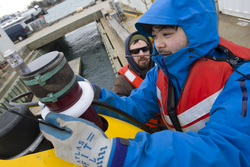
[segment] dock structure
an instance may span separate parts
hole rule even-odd
[[[70,32],[75,30],[94,21],[98,21],[99,32],[102,31],[101,35],[109,56],[112,65],[115,73],[116,74],[118,70],[122,67],[128,63],[125,57],[125,53],[124,44],[126,39],[132,32],[136,31],[134,24],[141,16],[127,16],[126,21],[122,22],[122,24],[117,21],[117,18],[112,18],[110,8],[110,1],[97,1],[96,5],[90,7],[78,13],[75,13],[70,16],[63,19],[51,25],[46,27],[39,31],[32,34],[28,38],[23,41],[19,42],[15,44],[18,50],[20,50],[24,47],[28,48],[30,51],[35,50],[65,35]],[[130,11],[134,14],[136,11],[122,4],[123,9],[126,11]]]
[[[125,40],[130,33],[135,31],[134,23],[140,18],[132,17],[127,17],[126,22],[118,23],[119,22],[117,18],[111,18],[109,11],[110,6],[109,1],[97,1],[96,5],[84,10],[79,13],[74,13],[73,15],[63,19],[32,34],[25,40],[17,43],[15,45],[19,51],[19,53],[27,64],[38,56],[46,54],[39,48],[49,43],[49,48],[52,48],[54,44],[52,42],[68,33],[77,29],[92,22],[97,21],[97,26],[108,54],[111,63],[115,74],[117,74],[118,70],[123,66],[127,64],[127,61],[125,57],[125,49],[124,44]],[[28,88],[24,87],[19,77],[15,71],[8,66],[1,71],[0,84],[0,94],[2,98],[0,100],[1,105],[8,108],[12,106],[8,105],[9,100],[14,97],[21,93],[26,92]],[[71,67],[76,67],[74,63],[78,64],[82,60],[77,59],[69,63]],[[78,65],[74,72],[78,75],[80,67]],[[23,99],[22,103],[23,102],[30,99]],[[123,5],[124,9],[127,7]]]
[[[104,1],[106,2],[99,3],[93,6],[86,9],[79,13],[75,13],[74,15],[68,17],[41,30],[35,33],[23,41],[20,42],[16,44],[17,48],[19,49],[25,45],[31,50],[34,50],[51,42],[67,34],[68,33],[73,31],[77,29],[94,21],[98,20],[103,17],[101,10],[107,8],[109,8],[109,4],[108,1]]]

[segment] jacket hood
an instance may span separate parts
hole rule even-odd
[[[182,88],[186,79],[190,65],[198,58],[202,58],[198,55],[204,56],[213,52],[215,47],[219,44],[219,40],[217,18],[216,8],[215,5],[214,0],[155,0],[152,5],[147,12],[145,12],[135,25],[137,29],[141,34],[152,37],[152,35],[145,32],[140,23],[146,24],[157,25],[178,25],[183,29],[187,36],[189,43],[187,47],[181,49],[175,53],[169,56],[165,57],[159,55],[153,58],[153,59],[163,70],[166,75],[180,88]]]
[[[129,68],[135,72],[140,75],[140,77],[144,79],[146,77],[146,73],[141,70],[137,65],[132,57],[128,57],[126,58],[129,64]],[[137,31],[133,33],[128,36],[125,42],[125,54],[127,55],[131,55],[129,49],[130,51],[129,46],[129,42],[132,36],[134,36],[136,34],[141,34]],[[153,47],[150,39],[146,36],[145,36],[147,40],[150,45],[150,54],[154,53],[153,52]],[[151,58],[150,59],[150,64],[149,69],[150,69],[154,67],[154,60],[153,62]]]

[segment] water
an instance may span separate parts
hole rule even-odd
[[[65,0],[59,4],[47,10],[48,12],[48,14],[44,16],[48,24],[54,21],[64,17],[72,13],[73,12],[75,12],[77,8],[82,7],[86,7],[95,2],[95,0]]]
[[[69,61],[79,57],[81,57],[81,67],[82,67],[80,75],[89,80],[93,84],[95,84],[108,90],[112,90],[115,78],[116,78],[113,70],[107,53],[99,35],[97,27],[96,22],[93,22],[65,35],[61,40],[60,38],[58,51],[63,52],[67,60]],[[64,13],[72,12],[72,8],[68,7],[69,4],[74,3],[73,5],[79,7],[83,0],[67,0],[55,6],[48,11],[49,13],[47,17],[53,18],[53,14],[57,15],[61,9],[68,9],[70,10]],[[88,0],[84,0],[85,3]],[[78,5],[75,3],[79,3]]]

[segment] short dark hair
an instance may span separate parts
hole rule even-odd
[[[142,27],[146,33],[151,34],[152,32],[152,27],[156,25],[146,24],[141,24]],[[157,27],[161,32],[162,29],[169,28],[177,30],[179,26],[177,25],[157,25]]]

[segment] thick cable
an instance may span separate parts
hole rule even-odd
[[[126,55],[125,58],[132,57],[143,57],[148,56],[152,57],[153,56],[157,56],[159,54],[149,54],[145,55]]]
[[[0,107],[0,108],[5,109],[3,110],[7,110],[6,111],[11,113],[22,117],[30,120],[34,122],[43,124],[57,129],[60,130],[61,130],[65,131],[70,132],[62,128],[56,126],[52,124],[50,124],[44,121],[42,121],[38,119],[25,115],[11,109],[7,109],[1,106]]]
[[[15,101],[30,94],[34,94],[30,91],[25,93],[24,93],[13,98],[9,101],[9,104],[14,107],[16,107],[22,105],[26,106],[27,107],[38,107],[39,105],[38,104],[38,100],[37,102],[33,102],[21,103],[14,103]]]
[[[135,118],[123,111],[118,108],[111,105],[107,103],[97,100],[94,99],[92,103],[92,105],[94,105],[107,109],[124,117],[136,124],[142,129],[147,132],[151,134],[154,132],[145,125]]]
[[[131,116],[125,112],[107,103],[99,101],[94,99],[92,103],[94,105],[96,105],[104,108],[114,112],[126,118],[136,124],[142,129],[147,132],[151,134],[154,132],[145,125],[138,120]],[[19,100],[17,99],[21,98],[30,94],[32,94],[32,92],[27,92],[22,94],[18,96],[17,96],[10,100],[9,104],[12,106],[16,107],[22,105],[27,106],[25,107],[39,106],[38,103],[38,102],[20,103],[14,103],[14,101]]]

